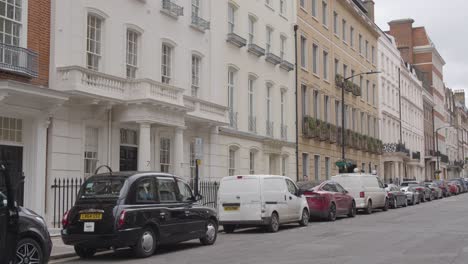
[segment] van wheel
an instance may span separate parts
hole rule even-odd
[[[333,203],[332,203],[329,210],[327,218],[327,220],[332,222],[336,220],[336,205]]]
[[[269,225],[267,226],[268,232],[274,233],[278,232],[279,228],[279,217],[277,213],[275,212],[273,213],[272,213]]]
[[[76,246],[78,245],[74,246],[75,253],[81,258],[83,259],[87,259],[92,257],[95,255],[96,251],[96,249],[91,248],[87,248],[80,246]]]
[[[234,231],[236,227],[235,225],[223,225],[224,232],[229,234],[234,232]]]
[[[206,232],[204,237],[200,238],[200,242],[204,245],[213,245],[215,242],[217,238],[218,227],[216,222],[211,219],[209,219],[206,224]]]
[[[373,209],[372,206],[372,202],[370,199],[368,202],[367,208],[364,210],[365,214],[372,214]]]
[[[348,217],[355,217],[357,212],[356,207],[355,201],[352,201],[352,205],[350,209],[350,212],[348,213]]]
[[[309,222],[309,217],[310,217],[309,213],[307,209],[303,209],[302,216],[301,220],[299,222],[300,226],[307,226]]]
[[[156,238],[152,229],[147,227],[148,228],[144,228],[140,235],[136,245],[133,249],[135,256],[139,258],[146,258],[153,255],[156,249]]]

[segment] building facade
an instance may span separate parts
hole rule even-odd
[[[414,66],[419,71],[423,78],[423,82],[427,82],[430,87],[433,103],[432,108],[430,102],[425,101],[423,108],[425,119],[429,120],[432,117],[433,126],[431,130],[429,122],[425,123],[425,129],[426,141],[430,139],[429,134],[434,134],[435,130],[441,133],[436,133],[438,146],[441,153],[432,152],[428,142],[426,142],[426,147],[428,156],[425,157],[426,179],[442,178],[446,178],[447,174],[447,159],[444,157],[440,163],[439,168],[434,169],[435,157],[437,153],[441,157],[446,156],[446,140],[444,134],[439,129],[448,125],[445,114],[445,86],[443,82],[443,69],[445,62],[432,41],[424,27],[413,27],[414,20],[410,19],[403,19],[389,22],[390,28],[389,34],[395,37],[397,46],[401,53],[404,61]]]
[[[366,172],[380,169],[380,153],[381,143],[379,139],[379,95],[376,75],[361,75],[347,80],[347,78],[361,73],[377,71],[377,42],[379,35],[378,30],[373,21],[374,1],[327,1],[298,1],[298,31],[297,35],[298,51],[298,87],[299,151],[299,165],[300,177],[305,180],[324,180],[338,173],[338,168],[335,163],[342,160],[342,144],[345,144],[345,159]],[[344,105],[341,98],[342,89],[345,89],[345,100]],[[345,140],[343,143],[341,134],[345,132]],[[342,118],[346,126],[342,129]]]
[[[0,5],[0,72],[0,160],[5,161],[12,177],[15,181],[19,181],[24,175],[24,183],[19,188],[17,195],[19,204],[31,209],[43,216],[46,210],[44,202],[47,189],[46,166],[47,129],[50,123],[50,118],[60,106],[67,100],[67,96],[49,89],[50,12],[51,8],[50,0],[21,0],[9,1],[1,0]]]

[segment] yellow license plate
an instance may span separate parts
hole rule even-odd
[[[80,216],[80,220],[102,220],[102,213],[90,213],[86,214],[81,214]]]
[[[239,207],[237,206],[225,206],[224,209],[226,211],[235,211],[239,210]]]

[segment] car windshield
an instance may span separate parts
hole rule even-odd
[[[125,178],[106,178],[94,177],[86,181],[82,188],[80,192],[80,199],[101,198],[117,198],[120,196],[120,192],[125,182]]]
[[[314,188],[321,184],[321,182],[317,181],[308,181],[306,182],[298,182],[297,185],[301,190],[309,190]]]

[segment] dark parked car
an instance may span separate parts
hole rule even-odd
[[[93,257],[97,249],[119,248],[130,247],[137,257],[150,257],[159,245],[176,243],[195,239],[199,239],[202,244],[211,245],[215,243],[217,237],[218,227],[217,215],[214,209],[197,205],[197,200],[194,196],[190,187],[179,178],[168,174],[148,172],[124,172],[114,173],[110,172],[93,176],[86,180],[80,190],[75,204],[65,215],[63,221],[62,239],[66,245],[73,245],[78,256],[85,258]]]
[[[386,190],[388,194],[389,203],[390,207],[394,209],[400,207],[400,206],[407,207],[408,203],[407,199],[407,195],[403,192],[402,192],[398,186],[393,184],[389,184],[386,188]]]
[[[44,264],[48,263],[52,248],[52,242],[45,222],[43,218],[30,210],[17,206],[12,195],[14,188],[12,188],[9,182],[5,184],[0,184],[0,263],[8,263],[13,260],[16,264]],[[3,180],[8,177],[8,174],[0,168],[0,183],[5,182]],[[4,254],[9,251],[9,254]]]
[[[305,196],[307,200],[310,212],[310,216],[323,219],[334,222],[337,216],[346,215],[353,218],[356,214],[356,204],[353,197],[339,184],[333,181],[326,181],[322,183],[316,182],[299,182],[298,185],[300,190]]]
[[[447,181],[443,180],[437,180],[433,182],[436,185],[442,190],[443,197],[447,197],[451,195]]]

